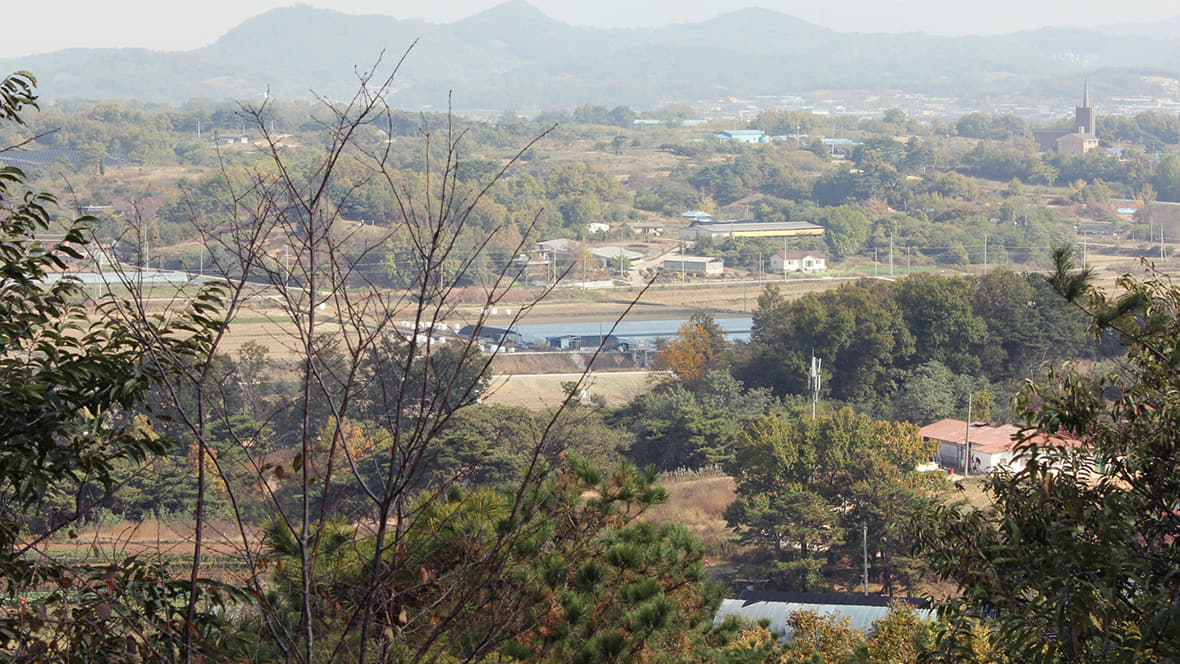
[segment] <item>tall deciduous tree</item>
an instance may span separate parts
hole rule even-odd
[[[897,283],[891,292],[915,341],[915,363],[938,361],[956,373],[976,373],[981,369],[977,351],[986,338],[986,326],[984,321],[973,312],[971,297],[971,284],[964,279],[922,274],[912,276]]]
[[[0,649],[7,661],[126,661],[135,659],[172,660],[183,657],[185,634],[200,633],[217,621],[206,611],[184,618],[185,596],[198,597],[211,608],[210,584],[179,581],[131,557],[98,564],[77,564],[48,557],[41,547],[48,537],[79,522],[122,482],[125,468],[172,449],[176,441],[158,436],[145,419],[134,416],[162,371],[136,331],[122,321],[97,314],[79,281],[64,274],[70,261],[82,260],[88,225],[97,221],[86,216],[69,222],[60,240],[49,243],[35,238],[46,235],[54,221],[56,202],[51,195],[27,190],[21,170],[0,166],[0,577],[7,605],[0,612]],[[155,317],[143,322],[164,348],[178,358],[196,358],[209,345],[218,325],[215,317],[219,288],[209,287],[198,293],[193,304],[174,316]],[[21,111],[36,106],[33,75],[21,71],[0,82],[0,120],[22,123]],[[99,303],[100,308],[115,305],[109,298]]]
[[[707,313],[697,311],[679,329],[676,334],[662,342],[650,365],[658,381],[680,383],[690,390],[698,389],[710,371],[721,366],[729,344],[724,331]]]
[[[189,443],[196,482],[194,550],[187,562],[185,591],[170,600],[183,659],[242,657],[307,664],[321,661],[390,662],[479,661],[553,639],[572,653],[634,654],[668,630],[678,635],[696,623],[701,608],[674,612],[673,592],[695,593],[700,551],[677,529],[624,528],[638,511],[661,496],[650,475],[627,470],[598,485],[585,465],[559,477],[553,469],[573,427],[563,409],[534,425],[525,421],[514,435],[456,417],[479,399],[494,353],[480,353],[475,337],[457,338],[448,326],[461,316],[479,328],[516,281],[509,264],[485,260],[504,235],[517,239],[506,254],[520,254],[526,237],[506,215],[481,215],[481,202],[503,170],[497,169],[477,184],[460,180],[463,133],[449,124],[422,127],[423,173],[409,178],[396,164],[390,145],[357,139],[374,125],[395,136],[395,116],[387,104],[395,70],[386,76],[364,73],[355,97],[326,105],[325,149],[288,150],[279,143],[265,105],[241,110],[258,134],[269,158],[238,178],[224,177],[223,197],[209,219],[195,220],[206,242],[219,248],[212,268],[227,292],[217,333],[259,304],[287,322],[277,343],[290,355],[287,398],[262,404],[261,420],[283,430],[273,448],[253,445],[262,425],[236,417],[216,366],[221,335],[187,356],[171,349],[151,324],[154,314],[146,294],[130,287],[133,297],[112,312],[133,329],[160,367],[164,393],[174,400],[175,431]],[[249,594],[222,648],[210,649],[196,617],[208,612],[195,589],[210,565],[207,535],[212,495],[226,495],[238,523],[228,542],[245,569],[241,582]],[[358,182],[380,187],[393,220],[361,227],[341,219]],[[396,246],[401,289],[382,289],[358,263]],[[587,611],[577,624],[566,590],[575,584]],[[463,490],[479,476],[508,481],[497,490]],[[571,168],[563,185],[574,191],[595,173]],[[249,518],[264,513],[267,537],[256,538]],[[655,586],[641,572],[662,569]],[[511,464],[497,450],[512,450]]]
[[[901,373],[894,365],[896,356],[906,357],[912,352],[914,340],[905,326],[901,311],[890,298],[886,284],[861,281],[822,293],[810,294],[790,302],[774,287],[769,287],[760,295],[753,319],[751,342],[742,352],[736,373],[748,383],[769,387],[779,393],[803,394],[806,389],[810,359],[813,355],[823,360],[825,390],[834,398],[849,400],[865,400],[876,394],[890,394]]]
[[[930,489],[911,472],[930,455],[929,445],[921,440],[914,425],[873,421],[846,408],[816,418],[791,422],[773,413],[753,421],[738,440],[734,461],[727,467],[737,482],[737,500],[726,510],[726,518],[741,540],[765,546],[777,559],[772,575],[776,583],[795,589],[820,590],[825,584],[818,571],[824,561],[832,562],[847,553],[839,547],[844,541],[860,543],[864,527],[871,528],[873,547],[882,551],[873,568],[883,584],[910,583],[917,562],[901,554],[911,537],[906,516],[919,513],[925,508]]]
[[[828,248],[834,259],[838,260],[853,256],[860,252],[869,236],[870,228],[870,223],[866,216],[855,207],[850,205],[845,205],[827,210],[821,222],[825,229],[825,238]]]

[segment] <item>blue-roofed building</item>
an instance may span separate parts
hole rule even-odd
[[[744,143],[768,143],[772,139],[760,130],[725,130],[715,135],[715,138],[722,141],[734,141]]]
[[[850,154],[854,147],[863,143],[850,139],[842,138],[826,138],[822,139],[824,144],[833,155],[838,154]]]
[[[888,616],[890,605],[896,603],[907,604],[914,608],[920,618],[924,620],[933,620],[934,614],[933,610],[921,608],[926,602],[920,599],[861,595],[750,591],[741,592],[740,598],[723,600],[714,617],[714,626],[719,626],[731,615],[756,623],[764,619],[768,622],[767,629],[776,636],[780,644],[793,640],[793,630],[787,622],[794,612],[808,611],[821,616],[831,615],[848,619],[851,628],[866,634],[871,630],[874,622]]]
[[[713,217],[709,214],[703,211],[697,211],[687,211],[681,214],[682,218],[689,218],[698,221],[712,221]]]

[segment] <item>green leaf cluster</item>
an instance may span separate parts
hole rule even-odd
[[[1071,255],[1059,251],[1054,282],[1063,294],[1093,317],[1095,335],[1115,334],[1127,348],[1122,371],[1094,378],[1072,371],[1052,375],[1046,383],[1029,385],[1022,402],[1025,443],[1017,460],[1024,466],[1018,471],[992,473],[985,485],[994,505],[986,511],[957,505],[932,510],[921,538],[925,557],[937,572],[961,585],[962,597],[942,607],[953,625],[972,615],[983,619],[997,650],[1015,662],[1115,662],[1172,661],[1180,656],[1180,625],[1175,608],[1180,586],[1180,560],[1177,555],[1180,442],[1176,433],[1180,424],[1180,351],[1180,292],[1167,276],[1122,277],[1118,297],[1110,298],[1089,286],[1084,274],[1074,273]],[[969,633],[951,630],[942,638],[941,649],[949,658],[968,641]]]

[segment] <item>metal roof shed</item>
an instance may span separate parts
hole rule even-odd
[[[742,599],[724,599],[714,617],[714,626],[718,626],[731,614],[756,623],[764,619],[769,623],[767,629],[777,636],[780,644],[792,641],[793,629],[787,624],[791,614],[801,611],[809,611],[821,615],[832,615],[848,618],[850,627],[866,634],[870,631],[874,622],[888,616],[890,603],[901,602],[917,607],[923,601],[906,598],[891,598],[875,596],[848,596],[807,593],[751,593],[745,592]],[[933,619],[933,610],[916,608],[918,615],[924,620]]]

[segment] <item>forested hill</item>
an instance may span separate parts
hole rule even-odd
[[[450,25],[372,15],[354,15],[302,6],[272,10],[240,24],[209,46],[185,52],[161,52],[138,49],[75,49],[0,61],[0,71],[35,71],[44,98],[127,98],[176,103],[195,98],[258,100],[268,93],[279,98],[343,97],[355,89],[355,81],[340,72],[369,70],[382,52],[388,65],[417,40],[399,79],[397,104],[403,107],[442,106],[453,89],[456,109],[509,109],[529,111],[590,102],[649,108],[670,101],[838,88],[893,89],[966,98],[1032,91],[1042,100],[1054,77],[1071,78],[1103,68],[1133,67],[1180,71],[1180,38],[1127,26],[1090,30],[1049,28],[997,36],[953,38],[925,35],[840,33],[770,10],[742,9],[699,23],[674,25],[656,30],[608,30],[569,26],[551,18],[522,0],[512,1]],[[1060,89],[1072,100],[1078,86],[1072,81]]]

